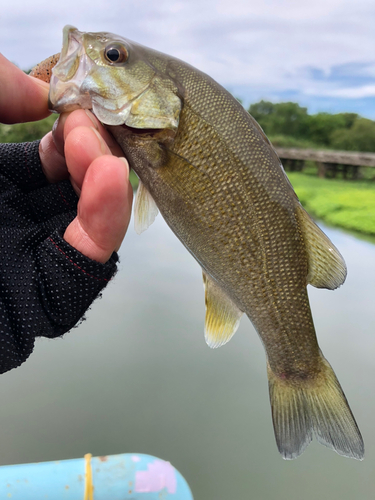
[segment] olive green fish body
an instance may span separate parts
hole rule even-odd
[[[173,144],[168,148],[160,147],[163,163],[163,168],[152,168],[153,148],[147,149],[142,138],[122,137],[121,130],[112,130],[134,169],[151,194],[168,224],[205,270],[225,291],[242,311],[249,316],[265,345],[270,365],[276,373],[292,373],[297,370],[307,375],[316,369],[320,358],[306,290],[308,268],[306,251],[296,215],[296,207],[299,203],[280,165],[279,160],[260,129],[244,108],[222,88],[205,75],[175,63],[168,66],[185,90],[184,102],[180,117],[180,124]],[[138,151],[144,151],[144,155],[135,155],[131,147]]]
[[[152,223],[158,208],[170,227],[202,267],[206,307],[205,336],[210,347],[220,347],[234,335],[243,312],[247,314],[261,338],[266,351],[271,405],[275,435],[280,453],[289,460],[300,455],[315,435],[318,441],[345,456],[362,459],[364,451],[362,438],[334,372],[320,352],[316,337],[306,289],[308,283],[318,287],[335,289],[345,281],[346,266],[339,252],[302,208],[271,145],[259,126],[234,98],[210,77],[179,60],[108,33],[82,33],[70,26],[64,29],[64,43],[59,62],[52,71],[50,101],[54,110],[61,112],[81,107],[91,109],[113,134],[140,180],[135,209],[136,226],[140,232]]]

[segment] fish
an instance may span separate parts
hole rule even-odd
[[[308,298],[307,285],[334,290],[344,283],[347,271],[344,259],[334,245],[302,207],[286,175],[274,148],[259,125],[234,97],[208,75],[180,60],[117,35],[105,32],[80,32],[76,27],[66,26],[63,31],[63,45],[61,53],[44,62],[44,67],[52,69],[49,98],[50,109],[59,113],[81,108],[90,109],[114,136],[139,179],[135,210],[135,226],[139,234],[151,224],[159,210],[169,226],[202,268],[205,293],[205,340],[211,348],[221,347],[232,338],[244,313],[248,316],[261,339],[265,350],[273,426],[278,449],[284,459],[294,459],[304,451],[313,438],[344,456],[362,460],[364,456],[363,439],[345,396],[333,370],[319,348]]]

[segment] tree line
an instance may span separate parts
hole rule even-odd
[[[306,108],[292,102],[273,103],[263,100],[250,106],[248,111],[259,123],[268,137],[275,146],[284,147],[319,148],[354,151],[375,152],[375,121],[364,118],[355,113],[342,113],[332,114],[324,112],[309,114]],[[48,118],[39,122],[25,123],[14,125],[6,125],[0,124],[0,142],[26,142],[39,139],[50,130],[57,115],[53,115]]]
[[[342,113],[332,114],[324,112],[313,114],[308,114],[307,109],[294,102],[273,103],[263,100],[250,106],[248,112],[256,119],[275,146],[294,147],[308,147],[341,150],[371,152],[375,152],[375,121],[364,118],[355,113]]]

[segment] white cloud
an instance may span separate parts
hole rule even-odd
[[[366,86],[347,88],[343,88],[331,91],[327,91],[324,95],[335,97],[340,97],[349,99],[353,99],[369,97],[375,97],[375,85],[364,85]]]
[[[0,49],[5,56],[26,69],[61,49],[61,28],[66,24],[73,24],[83,31],[111,31],[185,60],[209,74],[226,86],[242,85],[272,91],[297,90],[302,93],[352,98],[373,95],[371,82],[330,81],[332,68],[342,65],[371,63],[366,75],[375,79],[375,65],[373,29],[375,14],[375,2],[371,0],[318,0],[311,2],[300,0],[129,0],[113,0],[106,2],[95,0],[54,0],[47,2],[43,0],[16,0],[3,3],[0,16]],[[314,68],[326,77],[317,83],[308,68]]]

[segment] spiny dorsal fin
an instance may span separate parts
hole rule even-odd
[[[347,272],[346,265],[344,260],[340,253],[330,240],[315,223],[301,205],[297,205],[297,213],[305,244],[308,256],[308,261],[309,267],[307,279],[307,283],[319,288],[335,289],[344,283]]]
[[[238,328],[241,317],[243,313],[213,280],[203,270],[203,279],[205,291],[205,303],[206,307],[205,328],[205,339],[209,347],[214,348],[222,346],[230,340]]]
[[[158,213],[158,209],[155,202],[150,194],[141,181],[139,181],[139,185],[137,190],[136,197],[134,215],[134,224],[135,230],[139,235],[148,228],[154,221]]]

